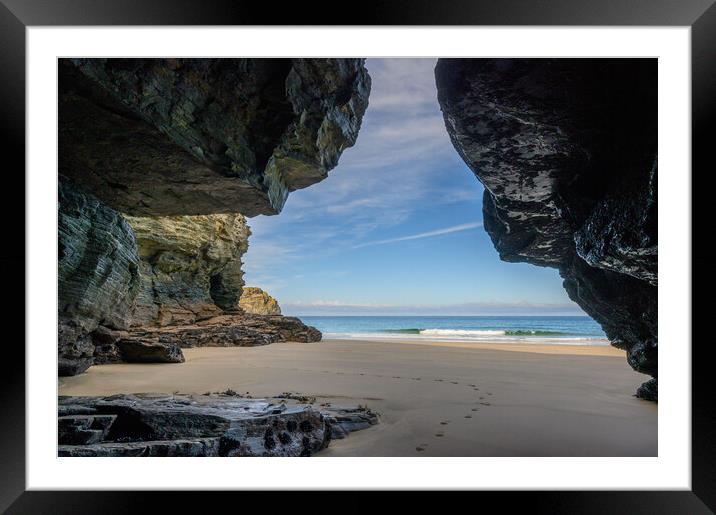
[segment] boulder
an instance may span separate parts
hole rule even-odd
[[[440,59],[435,70],[439,101],[449,136],[458,153],[484,185],[483,209],[484,225],[502,259],[558,268],[569,296],[601,325],[613,345],[626,350],[629,363],[638,371],[654,376],[636,395],[656,399],[657,355],[657,59]]]
[[[165,342],[128,336],[119,340],[116,344],[123,362],[152,363],[180,363],[186,361],[179,346],[173,342]]]

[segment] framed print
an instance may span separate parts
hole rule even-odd
[[[76,513],[78,505],[106,512],[149,511],[147,501],[188,504],[269,489],[257,499],[289,510],[294,502],[277,490],[352,490],[351,504],[374,502],[370,490],[461,491],[548,513],[711,513],[715,508],[713,430],[704,349],[692,343],[692,168],[704,166],[716,78],[714,2],[546,2],[538,7],[520,2],[368,3],[348,18],[327,16],[328,9],[262,8],[240,2],[56,3],[2,1],[2,105],[8,192],[5,256],[9,292],[24,288],[24,351],[9,338],[2,469],[2,508],[11,513]]]

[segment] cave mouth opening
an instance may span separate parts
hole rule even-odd
[[[224,285],[223,278],[219,272],[210,276],[209,285],[209,293],[211,298],[215,305],[225,311],[229,310],[235,307],[237,300],[235,294]]]

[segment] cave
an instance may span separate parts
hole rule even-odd
[[[232,241],[242,222],[220,217],[279,214],[290,192],[318,183],[336,166],[343,151],[355,143],[368,102],[371,83],[362,59],[60,59],[59,78],[60,268],[60,359],[74,372],[92,364],[94,348],[88,342],[98,330],[124,331],[136,324],[135,305],[145,306],[139,338],[155,338],[158,346],[167,333],[147,332],[145,326],[190,326],[234,310],[242,284],[237,268],[233,278],[205,267],[199,271],[207,287],[182,282],[164,290],[149,282],[141,253],[150,245],[149,230],[139,233],[136,218],[164,221],[164,227],[216,227],[217,237]],[[440,59],[435,71],[438,99],[454,149],[484,185],[484,226],[503,260],[557,268],[570,297],[602,326],[613,345],[626,350],[628,362],[636,370],[653,377],[636,392],[641,398],[657,400],[657,249],[656,60],[649,59]],[[255,328],[258,319],[242,319],[229,331],[238,339]],[[167,259],[159,264],[168,270],[177,265],[197,276],[195,263]],[[262,341],[277,341],[287,329],[264,325]],[[310,340],[310,328],[293,327]]]
[[[225,310],[232,309],[236,304],[238,300],[236,297],[236,292],[225,287],[223,283],[221,274],[215,274],[210,277],[210,286],[209,290],[211,298],[218,307]]]

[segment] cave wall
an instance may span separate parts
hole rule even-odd
[[[602,326],[613,345],[626,350],[628,362],[637,371],[654,376],[637,391],[638,397],[657,399],[658,356],[657,289],[658,240],[657,233],[657,59],[530,59],[440,59],[435,70],[438,98],[449,135],[456,150],[485,187],[483,202],[484,225],[502,259],[558,268],[568,295]]]
[[[134,233],[122,215],[92,196],[79,191],[69,180],[61,176],[59,182],[58,201],[58,335],[59,375],[74,375],[83,371],[92,364],[95,347],[92,334],[101,327],[112,329],[125,329],[130,325],[135,301],[140,289],[139,260]]]

